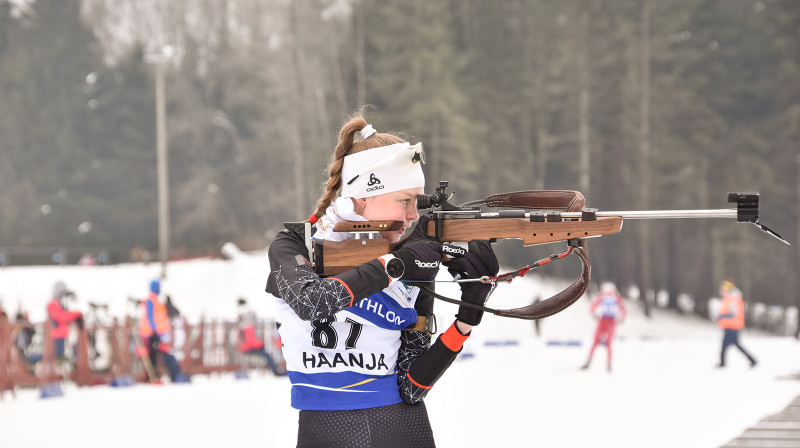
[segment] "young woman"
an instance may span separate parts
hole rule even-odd
[[[298,447],[431,447],[435,445],[423,398],[456,357],[474,326],[480,322],[483,312],[461,306],[455,322],[431,345],[431,335],[417,321],[432,315],[433,298],[410,282],[434,280],[444,255],[456,256],[446,263],[451,273],[471,278],[497,274],[498,262],[488,242],[470,241],[469,251],[430,240],[422,234],[423,222],[391,252],[338,275],[320,278],[312,268],[303,236],[288,229],[279,234],[269,248],[270,273],[266,290],[279,298],[277,319],[292,390],[292,406],[299,410]],[[423,193],[424,177],[421,165],[424,160],[421,144],[412,145],[395,135],[377,132],[358,113],[343,125],[328,171],[330,178],[310,220],[314,225],[314,238],[340,242],[351,235],[332,231],[335,224],[341,221],[391,220],[404,222],[401,230],[382,232],[382,237],[396,244],[418,218],[417,195]],[[460,283],[463,301],[483,305],[492,286],[478,282]]]

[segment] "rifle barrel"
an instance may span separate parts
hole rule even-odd
[[[595,215],[599,217],[621,217],[624,219],[673,219],[696,218],[738,218],[738,213],[737,209],[709,209],[707,210],[656,210],[634,211],[596,211]],[[477,213],[473,211],[446,211],[440,213],[453,216],[462,215],[466,217],[495,218],[503,217],[504,213],[493,212],[485,213]],[[583,218],[583,212],[568,212],[558,211],[552,212],[564,218]],[[531,213],[520,210],[514,211],[513,209],[506,217],[530,218]],[[546,214],[551,212],[543,211]]]
[[[625,219],[674,219],[697,218],[737,218],[737,209],[708,209],[706,210],[656,210],[634,211],[597,211],[595,216],[619,216]],[[565,218],[581,218],[581,212],[564,212],[560,215]]]

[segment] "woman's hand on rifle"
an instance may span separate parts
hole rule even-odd
[[[461,257],[466,254],[466,250],[460,247],[442,243],[425,237],[423,230],[427,224],[427,219],[422,217],[411,235],[400,243],[391,254],[402,261],[404,270],[400,278],[404,281],[431,281],[435,279],[438,273],[440,265],[445,257]]]
[[[451,260],[445,263],[451,275],[472,279],[488,276],[496,276],[499,270],[499,264],[489,242],[485,240],[473,240],[468,243],[469,252],[462,257]],[[468,303],[483,306],[493,289],[494,285],[481,282],[464,282],[459,283],[462,293],[461,300]],[[465,334],[481,322],[483,311],[461,305],[456,316],[459,329]]]

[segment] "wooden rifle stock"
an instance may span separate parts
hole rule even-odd
[[[334,231],[355,233],[355,238],[339,242],[319,240],[313,240],[315,268],[318,274],[328,276],[338,274],[391,252],[392,246],[387,240],[376,238],[378,231],[394,231],[402,229],[403,221],[367,221],[361,222],[345,221],[337,223],[334,227]]]
[[[600,217],[591,216],[589,220],[571,218],[562,220],[558,214],[545,215],[541,214],[542,221],[531,221],[531,218],[456,218],[443,220],[443,242],[466,242],[477,239],[482,240],[519,239],[525,246],[601,236],[619,232],[623,222],[622,218],[614,216]],[[403,222],[340,222],[333,229],[338,232],[350,232],[355,234],[356,238],[339,242],[314,240],[314,256],[317,273],[326,276],[338,274],[391,252],[393,247],[387,240],[376,238],[374,233],[384,230],[399,230]],[[435,221],[431,220],[427,222],[426,236],[435,237]],[[534,215],[534,220],[540,215]]]
[[[361,239],[357,238],[338,242],[318,240],[314,240],[314,248],[315,268],[318,274],[326,276],[336,275],[391,252],[392,248],[389,242],[383,239]]]
[[[520,218],[457,219],[445,220],[442,231],[442,241],[453,242],[463,242],[479,239],[487,240],[500,239],[520,239],[525,246],[593,237],[616,233],[621,230],[623,219],[619,217],[602,217],[590,221],[578,220],[563,220],[552,222],[532,222],[528,219]],[[427,224],[426,235],[435,236],[435,222],[430,220]]]

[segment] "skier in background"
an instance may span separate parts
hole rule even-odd
[[[254,312],[247,307],[247,301],[240,297],[238,300],[239,329],[240,341],[238,348],[241,353],[259,355],[263,357],[273,374],[278,375],[286,375],[285,371],[278,368],[277,364],[266,348],[264,343],[256,334],[256,316]]]
[[[726,352],[729,346],[733,345],[741,351],[747,358],[751,364],[751,368],[756,366],[757,362],[740,344],[738,340],[740,331],[745,325],[744,306],[742,297],[742,293],[731,281],[727,280],[721,283],[719,291],[722,298],[720,306],[720,311],[717,322],[719,327],[723,329],[723,338],[720,359],[720,363],[716,368],[724,368]]]
[[[64,282],[58,281],[54,285],[52,298],[47,305],[47,312],[52,324],[52,329],[51,333],[54,344],[55,354],[56,359],[65,357],[65,341],[69,334],[70,328],[70,323],[75,322],[79,327],[83,327],[83,314],[79,311],[69,311],[65,309],[67,299],[74,299],[74,293],[68,290]]]
[[[620,323],[626,318],[626,310],[621,296],[618,292],[616,286],[610,282],[604,282],[601,286],[601,292],[596,296],[591,305],[591,312],[596,318],[598,307],[600,310],[600,315],[593,342],[587,362],[580,369],[588,369],[592,360],[594,351],[598,343],[602,341],[605,345],[607,350],[607,370],[610,372],[612,368],[612,344],[618,319]]]

